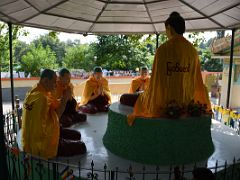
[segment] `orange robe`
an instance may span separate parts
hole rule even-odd
[[[146,117],[151,118],[160,117],[164,117],[167,105],[172,101],[174,101],[180,105],[188,105],[191,100],[198,101],[202,104],[207,104],[208,110],[211,110],[211,105],[205,88],[203,82],[201,74],[200,65],[197,52],[191,43],[186,40],[183,36],[177,35],[165,43],[160,46],[157,50],[155,55],[151,78],[148,88],[139,96],[135,104],[133,113],[128,116],[128,124],[131,125],[133,124],[135,117]]]
[[[62,84],[60,80],[58,80],[56,86],[56,88],[53,93],[54,96],[59,99],[60,98],[63,96],[63,92],[68,88],[70,88],[72,92],[72,96],[74,96],[73,91],[74,86],[72,85],[74,84],[70,83],[66,86]]]
[[[51,93],[47,91],[39,84],[33,88],[26,96],[23,106],[22,129],[22,140],[23,150],[26,152],[46,159],[55,157],[57,155],[59,139],[60,137],[60,132],[59,119],[57,115],[56,110],[59,105],[59,101],[53,97]]]
[[[107,79],[103,78],[100,79],[102,80],[96,80],[92,75],[85,83],[85,84],[82,97],[81,100],[81,105],[84,105],[88,103],[90,99],[93,94],[97,94],[98,92],[99,87],[102,87],[103,91],[104,94],[108,97],[109,101],[110,104],[111,102],[111,95],[110,90],[109,88]]]
[[[137,77],[133,79],[131,83],[130,90],[129,88],[129,93],[133,93],[137,92],[137,91],[142,85],[143,83],[143,90],[144,90],[148,87],[150,80],[150,78],[148,77],[144,79],[141,78],[141,77]]]

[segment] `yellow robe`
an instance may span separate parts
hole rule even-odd
[[[48,92],[46,92],[44,88],[39,84],[33,88],[27,95],[24,102],[23,106],[22,129],[22,140],[23,150],[26,152],[46,159],[55,157],[57,154],[58,146],[60,135],[59,119],[55,110],[59,106],[59,102]]]
[[[93,94],[97,94],[98,92],[98,88],[101,87],[103,88],[103,93],[108,97],[109,101],[110,104],[111,102],[111,95],[110,90],[109,88],[107,79],[103,78],[100,79],[102,80],[96,80],[92,75],[85,83],[85,84],[81,100],[81,105],[84,105],[88,103],[90,99]]]
[[[221,113],[223,113],[223,109],[220,105],[218,109],[219,113],[223,114]]]
[[[213,105],[213,108],[214,110],[219,112],[220,106],[216,105]]]
[[[164,117],[165,115],[166,108],[169,102],[174,101],[180,105],[188,105],[191,100],[198,101],[202,104],[207,104],[208,110],[211,110],[211,106],[202,78],[201,74],[200,65],[197,52],[191,43],[186,40],[183,36],[177,35],[165,43],[160,46],[157,50],[155,55],[150,82],[148,87],[138,98],[134,107],[133,113],[128,116],[128,124],[131,125],[133,124],[135,117],[147,117],[151,118],[158,117]]]
[[[226,123],[228,125],[229,125],[230,115],[230,109],[223,109],[222,114],[223,117],[222,118],[225,124]]]
[[[74,96],[73,89],[74,87],[72,83],[70,83],[66,86],[63,85],[60,80],[58,80],[56,85],[56,89],[54,90],[53,95],[57,98],[61,98],[63,95],[64,90],[67,90],[65,89],[70,88],[72,92],[72,96]]]
[[[236,119],[237,117],[237,111],[233,110],[231,111],[230,112],[230,116],[232,119]]]
[[[140,88],[143,83],[144,85],[142,86],[144,86],[143,90],[145,90],[149,84],[150,80],[150,79],[148,76],[147,78],[143,80],[141,77],[136,77],[138,78],[134,78],[131,83],[131,85],[129,89],[129,93],[134,93]]]

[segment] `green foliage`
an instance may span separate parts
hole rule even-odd
[[[93,50],[94,54],[97,58],[96,59],[96,65],[101,66],[107,69],[114,69],[125,70],[134,69],[141,66],[145,65],[149,66],[150,65],[149,61],[147,57],[149,52],[147,47],[145,43],[141,43],[142,35],[128,35],[103,35],[97,37],[98,41],[90,45]]]
[[[57,38],[57,33],[53,31],[52,30],[49,34],[43,35],[41,36],[37,39],[32,42],[33,43],[34,43],[37,48],[38,45],[42,45],[43,48],[46,48],[47,46],[55,53],[56,57],[56,61],[59,66],[62,66],[62,62],[64,58],[65,54],[65,43],[60,41],[58,37]]]
[[[48,36],[52,37],[54,39],[58,39],[57,34],[58,36],[59,32],[53,31],[49,31]]]
[[[26,43],[22,41],[18,41],[18,39],[15,44],[14,50],[14,54],[15,60],[16,62],[20,62],[21,61],[21,57],[26,54],[29,49],[29,45]]]
[[[209,49],[206,49],[202,50],[202,55],[201,53],[200,59],[202,70],[208,71],[211,72],[221,72],[223,69],[223,65],[221,61],[219,60],[221,59],[212,59],[211,57],[211,53]]]
[[[30,50],[26,53],[27,54],[22,56],[22,68],[28,75],[30,72],[31,76],[36,77],[40,75],[41,68],[42,69],[48,68],[52,69],[56,69],[57,67],[55,54],[47,45],[44,49],[42,45],[39,45],[36,47],[32,44],[29,49]]]
[[[5,23],[0,22],[0,59],[1,71],[9,71],[9,32],[8,25]],[[12,25],[12,37],[13,49],[15,49],[15,45],[19,36],[22,35],[26,36],[28,34],[27,31],[24,31],[21,26],[16,25]],[[13,63],[15,62],[13,58]]]
[[[156,47],[156,36],[154,35],[142,36],[144,35],[104,35],[97,37],[97,41],[89,45],[88,44],[82,45],[79,40],[71,41],[67,41],[65,44],[65,56],[63,60],[62,66],[65,66],[70,69],[83,69],[87,71],[91,71],[94,66],[98,65],[110,70],[111,69],[129,70],[128,69],[134,70],[138,67],[145,65],[151,67],[152,65]],[[159,40],[159,44],[163,44],[162,43],[167,40],[165,35],[160,35]]]
[[[203,32],[194,32],[192,33],[188,33],[188,38],[192,43],[194,47],[199,48],[200,44],[205,42],[205,38],[203,36],[202,38]]]
[[[63,65],[70,69],[83,69],[87,71],[93,70],[92,69],[94,65],[95,65],[93,59],[93,54],[92,54],[88,45],[82,45],[78,44],[78,45],[70,47],[67,48],[66,51],[65,57],[63,61]]]
[[[7,24],[3,23],[1,23],[0,26],[0,52],[1,68],[3,72],[5,70],[8,69],[9,52],[8,51],[8,29]]]
[[[29,73],[33,76],[38,76],[41,68],[49,68],[66,67],[70,69],[83,69],[90,72],[94,66],[98,65],[110,70],[116,69],[123,70],[134,70],[142,66],[147,66],[151,68],[154,58],[156,47],[156,35],[105,35],[97,36],[97,41],[90,44],[81,44],[79,40],[61,42],[58,37],[59,32],[51,31],[47,35],[43,35],[33,41],[30,45],[18,40],[19,35],[27,35],[27,32],[23,30],[21,26],[17,26],[13,25],[13,32],[14,66],[15,70],[23,71]],[[222,63],[218,60],[211,60],[211,53],[208,48],[211,43],[211,38],[207,43],[204,38],[202,32],[197,32],[195,33],[187,33],[188,37],[197,49],[199,53],[202,67],[202,70],[211,71],[222,71]],[[0,57],[2,69],[4,71],[9,71],[9,53],[8,30],[8,26],[4,23],[0,23]],[[163,33],[159,35],[159,46],[167,41],[167,36]],[[219,36],[225,34],[222,32],[218,32]]]
[[[204,68],[206,71],[213,72],[222,72],[223,70],[223,65],[221,61],[219,60],[221,59],[213,59],[206,61],[204,64]]]
[[[206,71],[213,72],[220,72],[223,70],[223,66],[221,61],[218,59],[212,59],[211,57],[212,55],[210,49],[209,51],[209,47],[212,41],[212,39],[211,39],[206,42],[205,38],[203,36],[203,32],[194,32],[188,34],[188,37],[193,44],[195,46],[199,53],[200,57],[201,69]]]
[[[167,41],[167,37],[166,34],[163,33],[159,35],[159,45],[160,45],[166,42]]]

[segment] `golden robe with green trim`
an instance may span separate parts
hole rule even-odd
[[[128,116],[128,124],[132,125],[136,117],[147,117],[151,118],[158,117],[164,117],[167,105],[172,101],[174,101],[180,105],[188,105],[191,100],[198,101],[202,104],[206,104],[208,110],[211,110],[210,102],[202,79],[200,65],[197,52],[191,43],[186,40],[183,36],[177,35],[163,44],[157,49],[154,60],[150,82],[148,87],[138,98],[135,104],[133,113]]]

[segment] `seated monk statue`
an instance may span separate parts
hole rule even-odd
[[[143,91],[148,87],[150,79],[148,72],[148,68],[146,67],[141,67],[140,72],[140,76],[133,79],[131,83],[130,90],[129,88],[129,93],[135,93],[141,91]]]
[[[120,99],[120,102],[123,104],[130,106],[134,106],[135,103],[139,93],[144,92],[148,86],[150,81],[149,73],[148,72],[148,68],[146,67],[141,67],[140,72],[140,76],[133,79],[130,86],[129,90],[129,94],[123,94]]]
[[[74,98],[73,89],[73,84],[70,82],[71,78],[71,74],[69,70],[65,68],[64,68],[59,71],[59,76],[57,82],[56,88],[53,92],[54,96],[58,99],[61,99],[65,91],[70,90],[71,92],[71,97],[67,102],[65,109],[60,119],[60,124],[61,122],[62,127],[68,127],[76,123],[81,122],[85,122],[87,118],[86,115],[81,113],[76,110],[77,108],[77,102]]]
[[[94,114],[98,112],[107,112],[110,104],[111,102],[111,97],[110,90],[109,88],[107,79],[105,79],[102,75],[102,68],[100,67],[95,67],[93,73],[85,83],[85,88],[84,86],[83,94],[81,100],[81,105],[79,109],[81,111],[84,113]]]
[[[169,40],[163,44],[157,49],[154,60],[150,82],[148,88],[142,93],[134,96],[138,96],[134,105],[134,109],[132,114],[128,115],[128,125],[133,125],[135,117],[144,117],[148,118],[163,117],[169,117],[168,108],[173,107],[174,111],[176,110],[183,115],[186,111],[184,108],[193,106],[195,102],[197,106],[202,105],[204,108],[206,113],[211,113],[211,107],[208,95],[202,80],[199,58],[198,57],[198,53],[192,44],[183,37],[183,33],[185,32],[185,21],[178,12],[173,12],[165,22],[166,33]],[[196,115],[200,113],[192,113]],[[188,109],[194,109],[193,107]]]
[[[56,86],[57,76],[55,72],[49,69],[45,69],[41,74],[40,80],[38,84],[33,87],[27,94],[23,104],[22,131],[22,140],[23,150],[27,153],[41,157],[46,159],[53,158],[58,155],[63,156],[69,156],[73,155],[86,153],[86,148],[85,144],[81,140],[81,134],[77,131],[66,129],[61,130],[60,126],[59,119],[64,111],[67,103],[71,99],[72,95],[70,90],[65,91],[62,96],[60,100],[57,100],[52,94]]]

